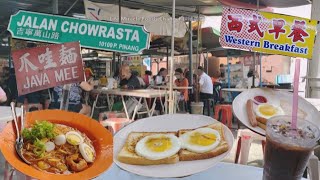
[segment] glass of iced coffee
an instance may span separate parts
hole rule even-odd
[[[263,180],[300,180],[304,172],[309,158],[314,148],[317,144],[319,138],[320,132],[319,128],[311,122],[298,118],[297,123],[297,128],[295,129],[291,127],[291,116],[276,116],[267,121],[266,138],[267,139],[266,143],[264,159],[264,163]]]

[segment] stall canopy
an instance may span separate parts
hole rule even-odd
[[[161,13],[163,12],[156,13],[148,11],[141,9],[132,9],[124,7],[121,7],[121,15],[120,22],[125,23],[143,25],[147,31],[153,34],[158,35],[167,36],[171,36],[171,27],[172,29],[171,16],[167,13]],[[96,3],[86,0],[84,0],[86,18],[94,20],[102,20],[106,21],[119,22],[119,10],[118,5],[110,4]],[[176,30],[175,33],[175,37],[184,37],[187,30],[187,27],[184,18],[177,18],[175,21],[175,26]]]

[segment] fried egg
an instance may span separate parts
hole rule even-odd
[[[208,152],[214,149],[220,144],[221,138],[219,132],[211,128],[201,128],[188,132],[185,133],[179,137],[181,144],[182,148],[197,153],[203,153]]]
[[[284,115],[284,113],[281,107],[279,106],[271,105],[273,104],[263,103],[265,104],[261,104],[257,106],[255,110],[255,114],[260,117],[262,117],[268,119],[272,118],[272,117],[280,115]]]
[[[157,160],[166,158],[171,156],[177,153],[180,149],[181,148],[179,140],[175,135],[169,134],[152,134],[154,135],[150,135],[143,138],[136,144],[135,151],[138,155],[150,160]]]

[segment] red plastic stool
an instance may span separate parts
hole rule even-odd
[[[223,124],[227,124],[227,125],[231,130],[232,126],[232,121],[233,117],[232,110],[232,105],[226,104],[219,104],[214,107],[214,119],[219,120],[219,113],[221,110],[222,114],[221,121]]]

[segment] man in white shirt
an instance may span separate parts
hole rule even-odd
[[[203,67],[199,66],[197,70],[197,75],[199,76],[200,94],[200,98],[201,100],[205,100],[213,97],[213,86],[212,79],[204,72]]]
[[[204,72],[203,67],[199,66],[197,70],[197,74],[199,77],[200,95],[200,101],[203,101],[205,106],[204,110],[207,108],[209,112],[206,113],[210,116],[210,103],[209,105],[207,99],[213,98],[213,86],[212,79]]]

